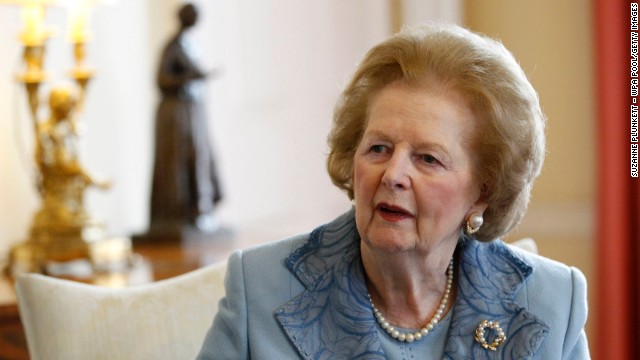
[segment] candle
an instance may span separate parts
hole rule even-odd
[[[89,0],[75,0],[70,2],[68,15],[68,19],[70,38],[73,43],[83,43],[87,41],[88,33],[90,10]]]
[[[22,17],[24,28],[21,34],[21,38],[26,45],[41,45],[43,42],[45,37],[44,24],[44,8],[42,4],[34,3],[26,3],[22,9]]]

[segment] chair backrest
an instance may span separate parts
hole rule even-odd
[[[218,308],[218,300],[224,296],[224,275],[227,263],[221,262],[170,279],[123,289],[111,289],[34,274],[23,274],[18,277],[16,286],[20,315],[24,326],[30,355],[33,360],[44,359],[194,359],[200,349],[206,333]]]
[[[534,239],[530,238],[523,238],[518,240],[517,240],[509,244],[508,245],[528,251],[535,254],[538,254],[538,249],[537,244]]]

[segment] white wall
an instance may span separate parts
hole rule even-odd
[[[193,32],[193,41],[200,46],[202,68],[218,71],[217,76],[208,81],[208,110],[212,140],[226,197],[218,208],[221,219],[227,226],[241,232],[245,229],[270,229],[260,232],[261,241],[292,232],[305,231],[332,218],[349,207],[348,198],[332,185],[325,170],[326,140],[336,99],[360,59],[371,46],[387,37],[391,31],[388,1],[326,0],[322,1],[272,0],[252,1],[194,0],[201,10],[200,20]],[[87,168],[97,175],[111,179],[115,184],[109,191],[89,190],[87,205],[93,214],[106,222],[113,235],[128,235],[146,231],[152,157],[153,125],[158,96],[154,81],[159,52],[176,27],[175,12],[182,0],[127,0],[97,8],[92,15],[93,40],[89,48],[88,62],[99,70],[89,89],[84,119],[88,129],[82,141],[82,157]],[[40,202],[32,184],[32,132],[22,89],[12,80],[20,64],[21,49],[16,40],[21,25],[18,7],[0,6],[0,129],[0,264],[6,257],[9,247],[27,236],[31,217]],[[458,21],[458,2],[406,0],[403,15],[408,23],[438,19]],[[70,50],[62,35],[50,41],[46,67],[60,78],[71,65]],[[61,8],[51,8],[47,15],[47,22],[64,28],[66,14]]]
[[[195,34],[204,46],[208,67],[219,69],[220,77],[210,82],[210,111],[215,149],[220,161],[223,184],[227,196],[220,209],[225,220],[232,223],[262,221],[277,223],[301,222],[312,226],[347,208],[347,198],[332,186],[325,170],[326,138],[330,124],[332,108],[343,84],[359,59],[369,47],[388,35],[387,10],[383,3],[373,7],[365,1],[347,2],[339,1],[305,2],[286,0],[252,2],[250,7],[242,2],[202,2],[203,18],[208,14],[212,19]]]
[[[259,224],[301,231],[327,220],[349,207],[348,199],[332,185],[325,170],[326,140],[334,102],[347,79],[366,50],[390,34],[386,2],[332,0],[317,2],[274,0],[254,2],[200,1],[201,20],[194,32],[195,41],[201,46],[203,68],[219,70],[219,76],[208,82],[210,126],[225,193],[219,212],[224,223],[236,229]],[[89,62],[99,71],[89,90],[84,119],[88,128],[82,142],[82,157],[87,168],[96,174],[114,180],[113,188],[105,192],[90,190],[87,205],[94,215],[106,221],[111,233],[128,235],[146,230],[152,156],[152,129],[157,98],[154,79],[160,47],[176,27],[173,14],[180,0],[127,0],[110,7],[97,7],[92,16],[93,41],[89,49]],[[39,201],[31,182],[32,136],[30,119],[26,114],[23,90],[12,80],[20,64],[20,48],[16,40],[21,25],[18,8],[0,5],[0,135],[0,261],[4,260],[11,244],[24,240],[28,233],[30,219]],[[71,65],[71,54],[63,35],[50,41],[46,68],[60,78]],[[54,7],[47,13],[47,22],[64,28],[65,12]]]

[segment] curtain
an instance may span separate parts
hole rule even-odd
[[[597,272],[597,306],[590,318],[595,319],[595,335],[592,339],[595,359],[630,359],[640,353],[640,318],[638,310],[640,303],[639,289],[640,273],[640,247],[637,242],[640,220],[640,179],[631,177],[631,109],[630,81],[631,3],[624,0],[594,0],[594,17],[595,29],[598,148],[598,212],[596,256]]]

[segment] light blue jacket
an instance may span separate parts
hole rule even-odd
[[[359,249],[359,241],[353,210],[308,234],[235,253],[230,257],[226,281],[226,297],[220,301],[218,312],[204,342],[199,359],[386,359],[368,299]],[[467,238],[460,241],[457,281],[457,293],[443,358],[449,359],[588,359],[589,355],[584,328],[587,315],[586,280],[579,270],[542,257],[509,247],[499,240],[484,244]],[[485,349],[474,339],[476,328],[484,319],[499,321],[508,339],[495,352]]]

